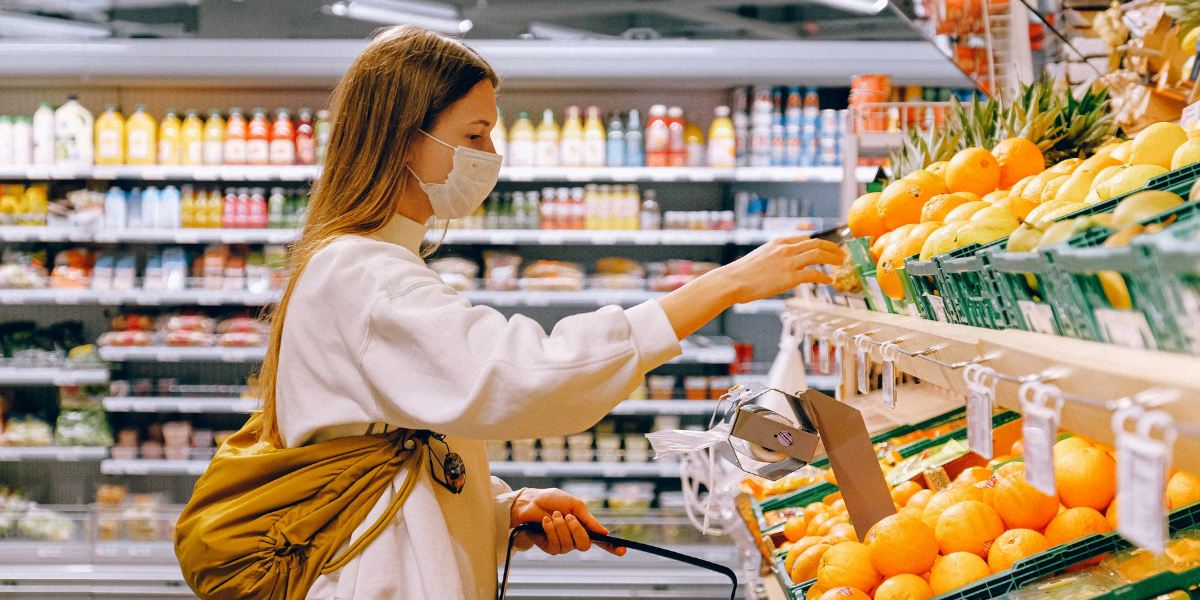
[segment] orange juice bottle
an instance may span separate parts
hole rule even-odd
[[[127,164],[134,165],[151,165],[156,163],[155,153],[156,149],[157,123],[146,111],[145,105],[138,105],[134,114],[130,116],[126,123],[126,138]]]
[[[125,152],[125,121],[115,104],[110,104],[105,107],[105,111],[95,121],[95,163],[102,165],[123,165]]]
[[[181,161],[181,133],[182,123],[176,114],[173,108],[168,108],[165,117],[159,126],[158,137],[158,163],[164,165],[178,165]]]
[[[226,123],[224,142],[223,164],[228,165],[244,165],[247,161],[247,141],[248,125],[239,107],[230,108],[230,115]]]
[[[252,118],[248,126],[246,140],[246,164],[253,165],[265,165],[269,163],[270,137],[271,126],[264,108],[254,108]]]

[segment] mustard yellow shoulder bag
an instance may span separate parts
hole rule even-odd
[[[399,430],[383,434],[346,437],[297,448],[278,448],[257,439],[260,415],[256,413],[239,432],[225,442],[195,486],[194,493],[178,521],[174,546],[186,582],[202,600],[247,599],[302,600],[320,574],[339,569],[379,534],[411,493],[426,447],[411,431]],[[408,474],[401,489],[379,520],[340,555],[335,556],[402,469],[408,467]]]

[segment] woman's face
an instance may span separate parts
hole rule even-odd
[[[490,81],[484,80],[477,84],[464,96],[446,109],[427,133],[452,147],[447,147],[422,135],[416,136],[410,165],[421,180],[428,184],[445,182],[453,166],[453,147],[461,146],[491,152],[496,152],[491,139],[491,131],[496,123],[498,114],[494,86]]]

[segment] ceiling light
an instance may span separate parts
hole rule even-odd
[[[534,39],[567,40],[606,39],[614,39],[615,36],[601,34],[589,31],[565,27],[543,22],[534,21],[529,24],[529,32]]]
[[[879,13],[889,6],[889,0],[811,0],[812,2],[834,8],[854,13],[870,15]]]
[[[57,18],[30,15],[5,11],[0,11],[0,37],[52,38],[58,37],[108,38],[112,36],[111,30],[105,26]]]
[[[457,8],[446,4],[408,0],[354,0],[350,1],[340,1],[324,7],[324,12],[337,16],[377,23],[396,25],[413,25],[444,33],[458,34],[465,33],[472,29],[473,23],[469,20],[460,18]]]

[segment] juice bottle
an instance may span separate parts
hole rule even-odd
[[[515,122],[509,133],[508,151],[510,156],[508,162],[509,166],[520,167],[532,167],[535,163],[536,132],[531,121],[530,112],[522,110],[517,113]]]
[[[251,165],[265,165],[269,163],[271,126],[266,116],[264,108],[253,108],[253,116],[248,125],[246,140],[246,154],[245,163]]]
[[[624,166],[635,167],[642,167],[646,165],[645,149],[643,143],[643,133],[641,127],[639,110],[631,108],[624,134],[625,145]]]
[[[268,227],[268,223],[267,206],[263,188],[253,188],[247,201],[248,213],[246,221],[246,226],[252,228],[264,229]]]
[[[649,167],[663,167],[669,165],[670,145],[670,130],[667,115],[667,107],[663,105],[653,105],[650,110],[645,133],[645,164]]]
[[[491,139],[496,153],[500,155],[502,160],[502,165],[507,163],[507,132],[504,123],[504,118],[503,111],[498,108],[497,119],[495,124],[491,132]]]
[[[715,168],[733,168],[736,163],[736,137],[728,106],[717,106],[714,112],[715,117],[710,126],[707,152],[708,156],[708,166]]]
[[[583,141],[582,150],[584,167],[605,167],[605,152],[607,143],[605,129],[600,117],[600,108],[591,105],[588,109],[588,115],[583,131]]]
[[[207,225],[208,228],[221,228],[224,226],[223,219],[225,213],[224,206],[224,198],[221,192],[218,188],[214,188],[210,191],[207,206],[208,210]]]
[[[687,159],[686,164],[690,167],[703,167],[707,162],[703,135],[702,131],[698,125],[692,122],[688,122],[685,127],[685,142]]]
[[[239,107],[232,107],[230,111],[230,115],[226,123],[224,138],[224,144],[223,163],[227,165],[242,165],[247,164],[247,145],[248,125]]]
[[[235,206],[235,222],[234,227],[239,228],[247,228],[251,227],[250,216],[251,197],[249,188],[239,188],[237,194]]]
[[[182,124],[180,134],[180,163],[186,165],[199,165],[204,164],[204,121],[198,117],[197,109],[189,108],[186,112],[186,116]]]
[[[205,165],[221,165],[223,161],[225,134],[226,125],[219,109],[214,108],[209,111],[209,116],[204,125],[202,158]]]
[[[173,108],[168,108],[165,117],[159,126],[158,137],[158,163],[164,165],[178,165],[181,161],[181,133],[182,123],[176,114]]]
[[[326,155],[332,128],[332,122],[329,110],[320,110],[317,114],[317,119],[314,125],[314,135],[316,142],[316,164],[323,164]]]
[[[196,200],[194,188],[188,185],[184,185],[181,190],[180,203],[180,228],[192,228],[196,227]]]
[[[276,229],[284,227],[284,207],[286,204],[286,197],[284,196],[283,189],[279,187],[276,187],[271,189],[271,194],[268,200],[268,227],[272,229]]]
[[[269,150],[269,162],[273,165],[291,165],[295,163],[296,154],[295,139],[295,129],[288,111],[281,107],[277,112],[277,118],[271,128]]]
[[[236,191],[232,188],[227,188],[221,205],[223,208],[220,220],[220,227],[226,229],[231,229],[236,228],[237,201],[238,197]]]
[[[560,158],[560,164],[565,167],[577,167],[583,165],[583,126],[580,116],[579,107],[571,106],[566,109],[566,116],[561,133]]]
[[[686,148],[685,127],[683,119],[683,110],[679,107],[670,107],[667,114],[667,119],[669,138],[668,165],[674,167],[681,167],[686,165],[687,152]]]
[[[614,113],[608,124],[607,140],[605,156],[605,165],[611,167],[618,167],[625,166],[625,142],[622,122],[619,113]]]
[[[127,164],[136,165],[149,165],[156,163],[156,146],[157,123],[146,111],[145,105],[138,105],[135,111],[126,122],[126,141]]]
[[[89,166],[93,164],[94,156],[94,126],[92,114],[78,102],[76,96],[70,95],[67,102],[54,112],[54,135],[55,163],[68,165]]]
[[[316,143],[314,135],[314,124],[311,110],[307,108],[301,108],[298,115],[298,121],[296,126],[295,139],[296,163],[303,165],[313,165],[316,161]]]
[[[537,133],[535,157],[535,167],[559,167],[559,129],[555,121],[554,111],[548,108],[543,111],[542,123],[537,128]]]
[[[33,164],[40,165],[53,165],[56,161],[56,118],[55,109],[47,102],[40,102],[31,122],[33,126],[32,132]]]
[[[115,104],[107,104],[103,113],[95,120],[95,163],[101,165],[119,165],[124,163],[125,133],[125,121]]]

